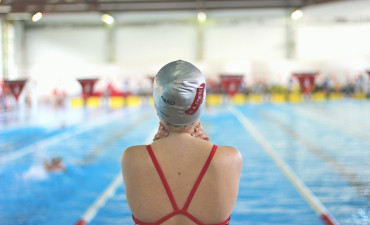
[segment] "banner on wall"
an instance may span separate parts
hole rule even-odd
[[[5,86],[9,88],[12,94],[16,99],[18,101],[20,95],[24,87],[27,80],[15,80],[11,81],[4,81]]]
[[[154,80],[155,80],[155,76],[148,76],[146,77],[150,80],[151,88],[151,92],[153,90]]]
[[[310,94],[313,89],[315,82],[315,77],[319,74],[316,72],[306,72],[302,73],[293,73],[292,76],[298,79],[301,90],[304,94]]]
[[[82,88],[82,96],[85,100],[86,99],[94,94],[93,93],[94,87],[98,79],[95,78],[91,79],[78,79],[78,81],[80,84]]]
[[[239,92],[244,76],[245,75],[220,75],[221,84],[223,89],[228,93],[228,95],[232,97],[233,96],[237,93]]]

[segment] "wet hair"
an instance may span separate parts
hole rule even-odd
[[[60,157],[53,157],[51,161],[53,164],[58,163],[62,161]]]

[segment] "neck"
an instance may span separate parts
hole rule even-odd
[[[194,127],[192,125],[184,126],[177,127],[177,126],[166,125],[165,128],[166,131],[168,131],[169,135],[174,134],[178,135],[181,134],[189,134],[189,135],[194,132]]]

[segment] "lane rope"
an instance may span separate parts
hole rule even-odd
[[[93,220],[100,209],[104,206],[108,199],[110,199],[115,193],[118,187],[123,184],[123,180],[121,171],[115,177],[110,184],[105,190],[85,212],[75,224],[76,225],[85,225],[89,223]],[[147,138],[145,141],[146,145],[151,143],[154,136],[157,132],[159,128],[155,128]]]
[[[306,201],[314,210],[319,217],[324,221],[326,225],[338,225],[338,222],[333,218],[329,212],[325,207],[320,201],[298,177],[284,161],[273,149],[255,127],[241,112],[234,107],[230,106],[229,105],[228,109],[239,121],[244,127],[259,144],[262,148],[272,159],[281,170],[288,179],[299,192]]]
[[[269,112],[257,111],[264,118],[268,119],[279,127],[284,130],[292,137],[299,142],[304,146],[312,153],[334,169],[336,173],[340,175],[349,185],[356,189],[358,193],[361,197],[365,197],[370,198],[370,195],[366,195],[366,190],[370,188],[366,182],[362,181],[352,169],[339,161],[334,157],[323,149],[307,138],[300,134],[291,127],[270,114]]]
[[[330,116],[330,118],[326,116],[327,117],[322,116],[326,114],[322,113],[319,113],[312,111],[313,109],[312,108],[308,110],[306,109],[297,109],[293,112],[295,112],[300,115],[309,119],[311,119],[324,125],[326,125],[339,130],[343,132],[363,139],[368,141],[370,138],[369,133],[364,132],[362,131],[367,129],[358,129],[358,126],[354,127],[347,124],[340,123],[337,121],[343,121],[343,119],[339,119],[338,117],[333,117],[333,115]]]
[[[38,149],[46,149],[46,147],[59,142],[65,139],[69,138],[100,126],[108,122],[116,119],[122,117],[122,110],[117,112],[109,115],[110,116],[105,116],[99,119],[95,119],[87,124],[82,125],[78,127],[74,130],[64,133],[59,134],[52,137],[41,140],[37,142],[24,147],[14,152],[1,156],[0,160],[0,164],[3,165],[17,159],[27,155],[34,152]],[[133,111],[129,114],[135,113],[137,111]]]
[[[115,131],[112,130],[107,139],[102,143],[97,145],[89,151],[87,155],[82,159],[81,159],[74,164],[79,165],[86,165],[90,163],[108,146],[115,141],[120,138],[123,137],[133,129],[143,123],[149,118],[153,116],[153,112],[149,111],[148,112],[142,115],[138,115],[136,119],[134,120],[130,120],[129,124],[127,124],[119,129]]]

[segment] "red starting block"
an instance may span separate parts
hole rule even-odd
[[[5,86],[9,88],[11,92],[18,102],[18,99],[22,91],[27,80],[14,80],[12,81],[4,81]]]
[[[316,72],[314,73],[293,73],[293,77],[297,78],[299,82],[300,87],[302,92],[307,95],[308,94],[310,94],[314,86],[315,81],[315,77],[319,74]]]
[[[222,87],[228,94],[231,97],[237,93],[239,92],[241,86],[242,80],[243,82],[244,75],[220,75],[221,83]]]
[[[94,84],[95,86],[96,82],[99,79],[78,79],[78,81],[82,87],[82,95],[85,100],[89,97],[93,95]]]

